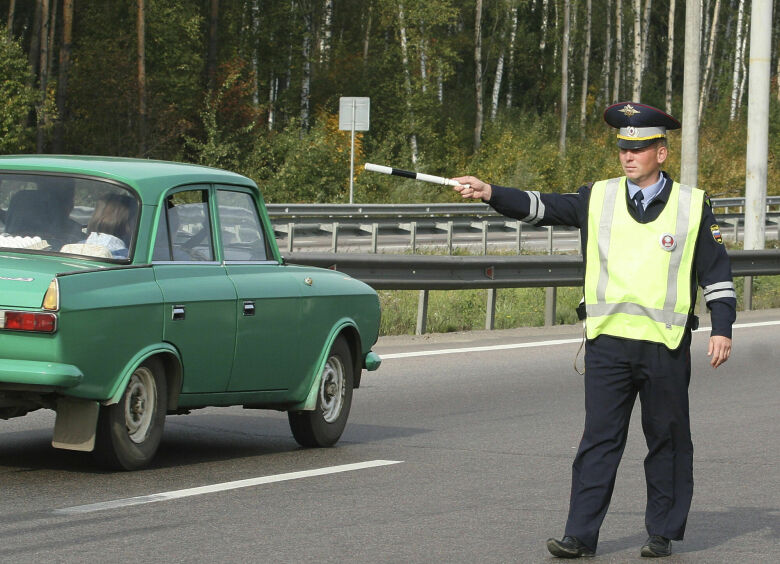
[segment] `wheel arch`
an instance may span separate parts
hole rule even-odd
[[[320,385],[322,372],[333,344],[339,336],[343,335],[347,342],[353,362],[353,381],[358,383],[362,371],[361,350],[361,342],[356,323],[350,319],[342,319],[333,326],[323,348],[310,381],[309,391],[304,401],[290,407],[288,411],[313,411],[316,407],[318,389]],[[353,382],[353,388],[358,387]]]
[[[126,364],[121,373],[121,377],[117,381],[108,400],[101,404],[110,405],[118,403],[134,371],[144,362],[151,358],[155,358],[162,364],[167,386],[167,395],[166,402],[167,412],[177,409],[183,376],[181,358],[178,351],[173,345],[166,343],[160,343],[148,347],[140,351]]]

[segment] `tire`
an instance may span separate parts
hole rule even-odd
[[[109,406],[101,406],[97,427],[95,456],[100,463],[107,468],[121,470],[134,470],[146,466],[153,458],[161,441],[166,413],[167,395],[166,382],[163,369],[159,361],[153,358],[147,360],[135,369],[119,402]]]
[[[344,337],[339,336],[332,346],[323,370],[315,411],[306,411],[288,412],[289,423],[295,440],[303,447],[329,447],[334,445],[340,438],[345,428],[351,406],[354,377],[354,366],[349,346]]]

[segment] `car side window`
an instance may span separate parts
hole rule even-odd
[[[214,261],[214,255],[208,207],[208,190],[191,190],[174,193],[166,198],[164,212],[160,218],[153,256],[154,260],[168,260],[188,262],[193,261]]]
[[[221,237],[225,261],[258,261],[267,260],[269,255],[262,226],[253,197],[249,193],[225,190],[217,190],[217,197],[218,209],[221,228]]]

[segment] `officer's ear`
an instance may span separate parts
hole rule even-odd
[[[668,156],[668,150],[667,146],[665,142],[659,142],[656,149],[656,156],[658,164],[660,165],[664,163]]]

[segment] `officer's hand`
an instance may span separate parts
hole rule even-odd
[[[484,182],[472,176],[455,177],[453,179],[461,185],[453,187],[454,190],[460,193],[463,198],[482,199],[486,201],[490,200],[492,193],[491,185]]]
[[[732,339],[722,336],[711,336],[710,338],[708,350],[708,356],[711,356],[711,364],[713,368],[716,368],[727,361],[730,355],[732,343]]]

